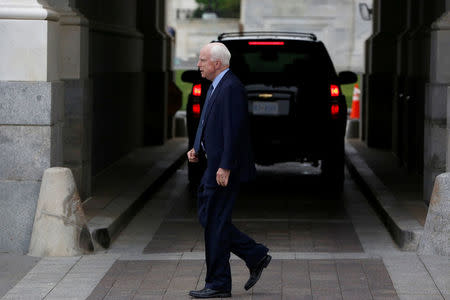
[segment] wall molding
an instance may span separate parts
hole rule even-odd
[[[30,5],[26,6],[22,5],[16,5],[0,4],[0,19],[5,19],[28,20],[37,20],[58,21],[60,17],[59,13],[51,8],[39,5]]]

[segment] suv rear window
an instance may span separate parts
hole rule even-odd
[[[228,47],[232,55],[230,65],[231,69],[236,73],[245,84],[258,83],[276,84],[283,83],[283,85],[296,84],[300,81],[308,81],[317,80],[319,75],[322,80],[331,80],[336,78],[336,73],[327,52],[321,42],[286,41],[283,46],[275,45],[249,45],[248,40],[221,41]]]
[[[243,53],[244,60],[249,66],[249,72],[282,72],[286,70],[289,66],[294,64],[303,65],[309,60],[311,60],[310,54],[301,54],[283,51],[273,51],[275,49],[271,49],[272,51],[258,51]]]

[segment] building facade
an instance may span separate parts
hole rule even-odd
[[[49,167],[60,166],[70,167],[74,174],[82,199],[87,199],[91,194],[91,185],[97,175],[117,160],[137,147],[165,142],[167,135],[167,114],[168,84],[171,79],[171,39],[165,31],[165,1],[159,0],[154,1],[134,0],[127,1],[57,0],[1,0],[0,6],[0,118],[0,251],[27,252],[43,171]]]

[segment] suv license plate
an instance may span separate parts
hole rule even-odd
[[[254,101],[253,104],[253,114],[256,115],[277,115],[279,114],[278,103],[274,102],[262,102]]]

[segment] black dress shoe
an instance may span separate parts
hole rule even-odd
[[[257,266],[251,269],[250,270],[250,277],[244,287],[246,291],[247,290],[248,290],[254,286],[260,278],[263,270],[265,268],[269,265],[270,262],[272,257],[269,255],[264,256],[257,265]]]
[[[189,292],[189,295],[194,298],[227,298],[231,297],[231,292],[225,292],[217,290],[215,290],[207,288],[203,288],[202,290],[192,291]]]

